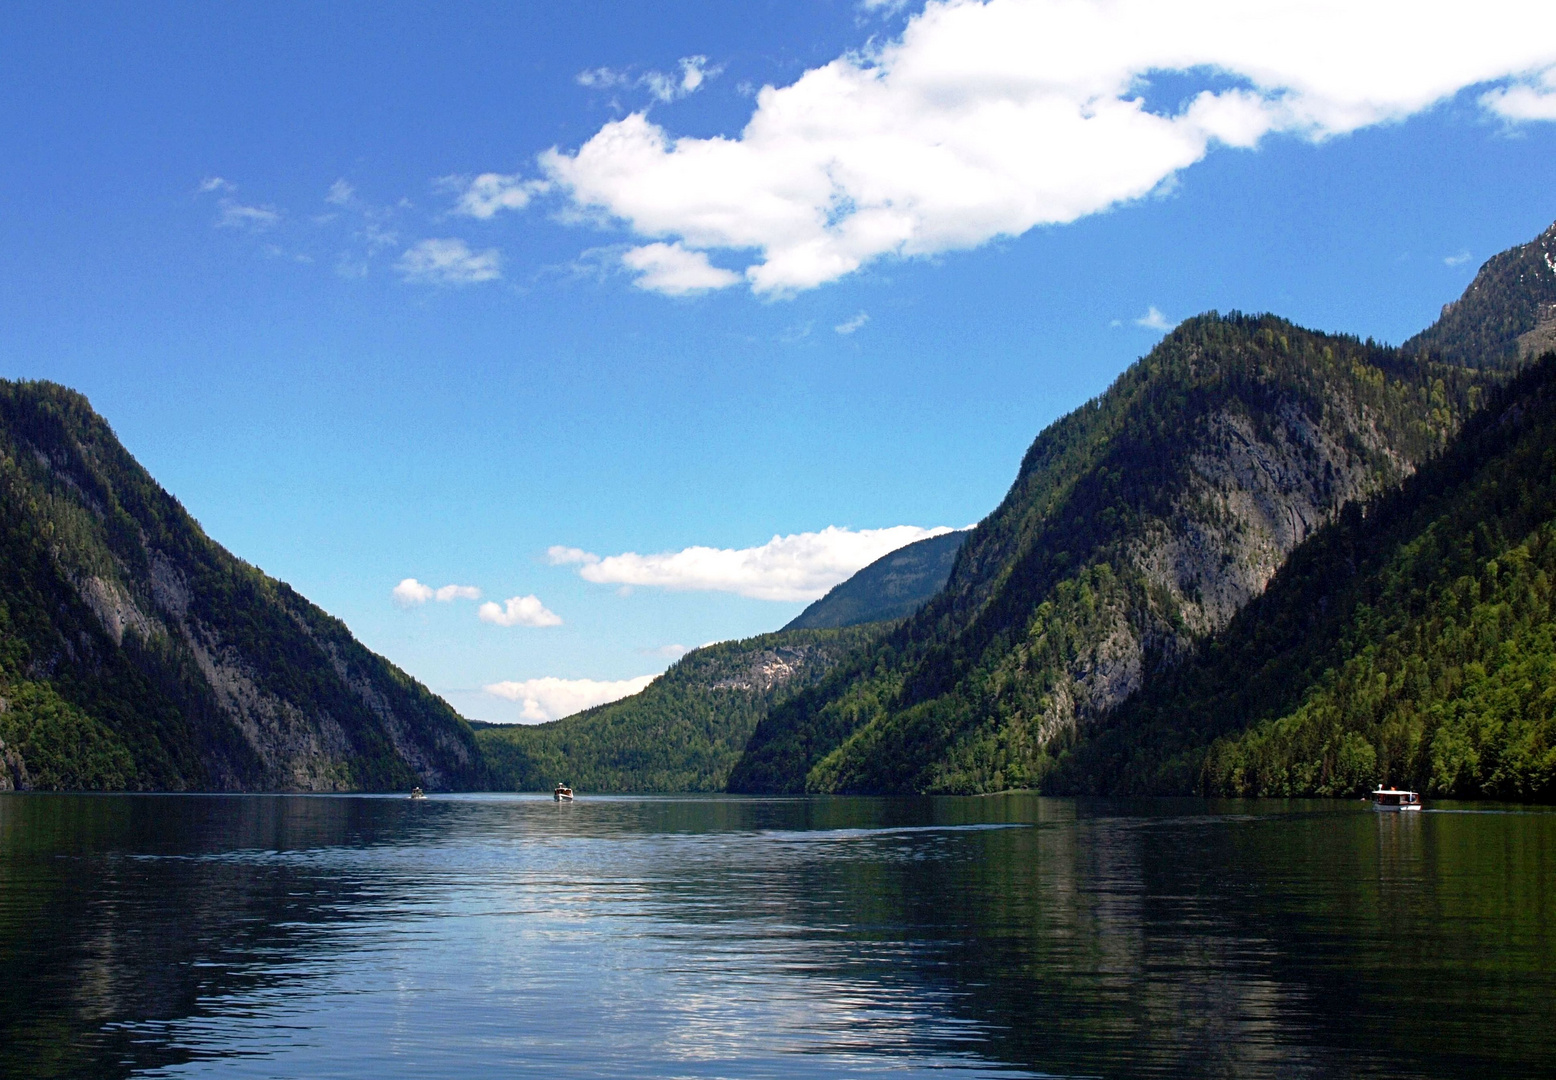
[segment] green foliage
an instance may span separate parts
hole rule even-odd
[[[1451,447],[1400,487],[1363,510],[1354,507],[1298,549],[1267,590],[1191,661],[1150,683],[1085,744],[1073,750],[1048,786],[1055,791],[1185,792],[1245,795],[1355,795],[1379,781],[1404,784],[1439,795],[1549,800],[1556,796],[1556,606],[1556,356],[1526,370],[1469,424]]]
[[[119,790],[133,786],[135,775],[133,758],[113,731],[59,697],[48,684],[21,682],[5,688],[0,711],[0,768],[9,787],[61,790]]]
[[[1372,492],[1399,481],[1410,466],[1438,452],[1477,399],[1485,379],[1473,371],[1420,362],[1370,342],[1307,331],[1277,318],[1234,315],[1190,319],[1118,379],[1106,393],[1052,425],[1033,444],[1005,501],[965,542],[945,589],[890,636],[845,661],[824,682],[776,707],[761,721],[730,783],[740,791],[985,791],[1038,784],[1049,773],[1078,707],[1077,671],[1103,671],[1120,660],[1111,642],[1122,633],[1155,649],[1146,666],[1169,663],[1194,636],[1177,599],[1138,570],[1138,553],[1185,529],[1183,501],[1194,480],[1196,461],[1226,457],[1229,417],[1265,446],[1279,447],[1332,509],[1346,496],[1342,472]],[[1234,532],[1242,526],[1213,507],[1196,507],[1194,524]]]
[[[476,733],[497,787],[519,790],[548,790],[559,781],[586,792],[669,792],[722,790],[753,729],[774,702],[817,679],[843,655],[877,637],[884,627],[869,625],[842,629],[782,631],[737,642],[720,643],[691,652],[638,695],[545,724],[483,727]],[[782,681],[774,681],[773,672],[788,671]]]
[[[483,776],[472,731],[444,702],[354,640],[347,629],[286,586],[226,552],[136,463],[80,394],[50,383],[0,381],[0,691],[27,684],[56,696],[79,731],[102,733],[134,763],[128,771],[94,765],[107,742],[75,742],[84,757],[74,765],[26,761],[33,785],[100,786],[118,774],[124,787],[154,789],[287,787],[295,783],[281,755],[294,735],[326,725],[340,731],[346,744],[342,760],[319,766],[329,784],[347,788],[402,789],[435,774],[445,784],[478,785]],[[263,698],[293,733],[246,731],[212,682],[209,667],[218,662],[245,681],[241,694]]]

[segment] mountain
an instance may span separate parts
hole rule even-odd
[[[355,640],[347,628],[291,589],[225,551],[139,466],[81,394],[47,382],[0,382],[0,788],[337,791],[480,786],[485,776],[473,732],[443,700]]]
[[[1405,342],[1402,348],[1407,353],[1431,355],[1439,359],[1470,366],[1507,367],[1556,347],[1556,223],[1534,240],[1494,256],[1483,265],[1461,298],[1445,306],[1436,324]]]
[[[1044,430],[1027,453],[1007,498],[965,541],[945,588],[912,617],[851,655],[815,686],[777,704],[758,725],[729,782],[735,791],[981,791],[1039,784],[1061,752],[1132,694],[1151,673],[1173,667],[1259,595],[1290,553],[1346,505],[1395,486],[1444,446],[1493,377],[1348,337],[1310,332],[1273,316],[1210,315],[1183,323],[1099,397]]]
[[[1364,506],[1354,505],[1298,548],[1261,596],[1185,664],[1152,681],[1063,759],[1046,786],[1051,791],[1355,796],[1381,780],[1444,796],[1556,800],[1556,354],[1549,354],[1492,397],[1447,450],[1400,486]]]
[[[889,630],[892,622],[915,611],[944,584],[967,532],[961,531],[920,540],[880,558],[828,592],[778,632],[693,650],[643,691],[628,698],[542,725],[477,725],[477,737],[497,786],[518,790],[547,790],[559,780],[593,791],[722,791],[753,730],[774,704],[818,681],[842,660]]]
[[[950,575],[957,554],[968,535],[967,531],[956,531],[918,541],[885,555],[833,588],[783,628],[787,630],[832,628],[899,619],[912,614],[944,586]]]
[[[541,725],[482,725],[476,733],[497,787],[513,790],[548,790],[559,781],[588,792],[722,791],[754,727],[775,701],[814,682],[839,661],[885,629],[875,624],[844,629],[786,630],[740,641],[715,644],[690,652],[639,694]]]

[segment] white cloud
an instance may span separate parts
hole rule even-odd
[[[553,563],[579,563],[579,576],[594,583],[658,587],[679,591],[724,591],[758,599],[785,602],[816,600],[832,587],[882,556],[911,542],[953,531],[947,527],[927,528],[904,526],[854,531],[833,526],[817,532],[777,536],[762,546],[742,549],[720,549],[698,546],[668,553],[645,555],[630,552],[603,558],[576,548],[551,548]],[[568,558],[558,558],[557,552],[570,553]]]
[[[622,89],[639,88],[646,89],[658,101],[668,103],[684,98],[700,89],[706,81],[722,73],[722,66],[710,66],[706,56],[698,55],[679,59],[676,72],[649,71],[638,76],[606,67],[591,69],[580,73],[575,79],[580,85],[594,89]]]
[[[218,201],[219,214],[216,226],[224,228],[239,228],[257,232],[267,230],[275,225],[281,220],[282,214],[273,207],[246,205],[229,198],[224,198]]]
[[[851,335],[869,322],[870,316],[865,311],[860,311],[856,315],[834,327],[835,332],[841,335]]]
[[[355,187],[342,178],[336,180],[329,189],[325,197],[325,202],[338,206],[346,206],[351,204],[355,195]]]
[[[435,594],[435,590],[413,578],[405,578],[392,591],[392,596],[396,603],[405,607],[427,603]]]
[[[544,606],[536,595],[509,598],[500,606],[494,602],[483,603],[478,610],[478,616],[482,621],[505,627],[520,625],[531,627],[549,627],[561,625],[563,620]]]
[[[398,234],[382,225],[380,222],[371,219],[364,222],[362,229],[356,233],[355,237],[363,242],[369,255],[373,256],[385,249],[395,246],[399,241]]]
[[[579,85],[592,89],[612,89],[632,86],[635,82],[634,78],[627,73],[602,66],[598,68],[590,69],[580,72],[574,79]]]
[[[688,250],[754,253],[745,278],[758,293],[782,294],[832,281],[884,256],[914,257],[973,247],[1044,224],[1065,223],[1150,194],[1219,145],[1251,148],[1273,132],[1315,141],[1410,116],[1467,88],[1515,80],[1480,97],[1483,106],[1511,121],[1556,118],[1556,4],[1532,0],[1482,0],[1471,17],[1453,0],[1134,0],[1082,3],[1072,0],[939,0],[910,18],[900,37],[873,49],[844,55],[781,88],[764,87],[746,128],[735,137],[677,138],[639,112],[606,124],[575,152],[546,151],[540,164],[584,216],[606,214],[646,238],[678,243]],[[1151,77],[1184,73],[1204,87],[1187,101],[1148,102]]]
[[[391,594],[396,603],[404,607],[423,604],[431,600],[447,603],[457,599],[480,599],[482,590],[473,586],[450,584],[435,589],[418,581],[414,578],[408,577],[395,586]]]
[[[217,191],[233,190],[233,185],[220,176],[210,176],[202,180],[196,189],[198,193],[205,194]]]
[[[493,280],[500,277],[500,253],[494,249],[474,253],[462,239],[428,239],[414,245],[403,253],[395,265],[406,280],[451,285],[465,285]]]
[[[738,284],[743,278],[728,270],[712,266],[704,252],[685,249],[679,242],[671,244],[659,242],[631,249],[622,255],[622,263],[640,275],[633,280],[636,287],[673,296],[685,296]]]
[[[527,180],[517,174],[502,174],[488,171],[467,182],[464,177],[445,177],[441,184],[459,191],[454,212],[479,219],[490,219],[501,210],[520,210],[527,206],[535,194],[543,193],[549,186],[544,180]]]
[[[1470,260],[1471,256],[1468,250],[1462,250],[1458,253],[1450,256],[1444,257],[1443,261],[1445,265],[1452,267],[1462,265]]]
[[[1536,77],[1486,93],[1479,99],[1482,105],[1507,120],[1514,122],[1556,120],[1556,68],[1549,68]]]
[[[1171,321],[1158,309],[1154,305],[1150,305],[1146,314],[1133,320],[1134,324],[1140,327],[1163,332],[1171,330],[1175,324]]]
[[[521,704],[520,723],[539,723],[557,719],[638,693],[650,684],[658,676],[646,675],[636,678],[614,681],[546,677],[521,681],[507,681],[489,684],[482,688],[488,693]]]
[[[670,74],[650,72],[644,76],[642,82],[659,101],[666,102],[675,101],[697,91],[707,79],[715,77],[723,71],[720,67],[709,67],[707,56],[698,55],[684,58],[678,62],[679,72]]]
[[[649,655],[671,660],[679,659],[691,650],[685,646],[677,643],[660,646],[655,648],[637,650],[644,655]]]

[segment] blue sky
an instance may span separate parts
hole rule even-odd
[[[1556,18],[1545,4],[1493,1],[1462,25],[1453,5],[1302,4],[1234,18],[1219,0],[996,3],[940,6],[814,2],[509,5],[7,5],[0,17],[0,377],[54,379],[85,392],[143,464],[228,548],[300,590],[473,718],[536,719],[605,692],[593,685],[653,675],[681,648],[777,628],[859,559],[928,528],[974,523],[1002,497],[1025,447],[1044,425],[1102,389],[1177,320],[1205,309],[1273,311],[1307,325],[1398,342],[1427,324],[1494,252],[1532,237],[1556,218]],[[426,599],[408,580],[482,594]]]

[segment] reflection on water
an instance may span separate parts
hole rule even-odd
[[[923,800],[586,799],[571,805],[524,797],[389,798],[0,795],[0,1076],[308,1076],[832,1076],[867,1072],[1119,1076],[1451,1076],[1547,1074],[1556,1060],[1556,946],[1549,872],[1556,849],[1556,813],[1385,813],[1338,802],[1069,801],[1025,797]]]

